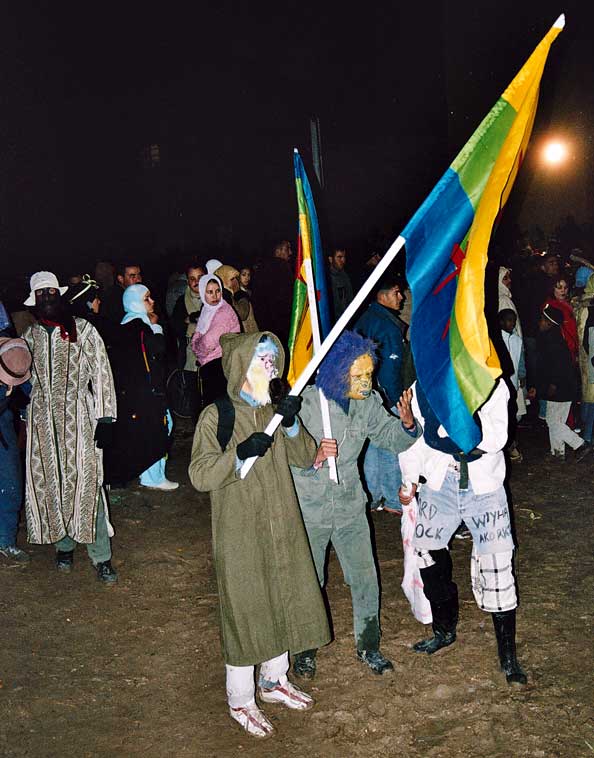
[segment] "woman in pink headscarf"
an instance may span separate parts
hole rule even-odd
[[[227,383],[223,373],[221,362],[222,351],[219,340],[222,335],[228,333],[237,333],[241,331],[238,317],[234,310],[222,297],[222,285],[220,279],[213,274],[207,274],[200,279],[198,287],[201,300],[203,304],[192,341],[192,348],[200,367],[200,379],[202,387],[202,402],[205,407],[226,391]]]

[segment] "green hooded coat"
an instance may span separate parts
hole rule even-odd
[[[196,490],[211,492],[213,550],[219,595],[223,654],[226,663],[235,666],[254,665],[277,656],[288,650],[298,652],[327,644],[330,639],[327,617],[292,480],[289,465],[310,468],[316,456],[316,443],[300,424],[297,436],[289,438],[281,425],[275,433],[273,445],[255,464],[244,480],[240,479],[236,466],[236,446],[255,432],[264,430],[274,413],[272,405],[253,408],[240,397],[240,392],[262,331],[251,334],[228,334],[221,337],[223,371],[228,382],[228,392],[235,410],[234,431],[226,450],[222,452],[217,438],[218,412],[215,405],[208,405],[200,416],[195,432],[189,474]],[[278,339],[269,333],[278,348],[278,369],[281,374],[284,367],[284,352]]]

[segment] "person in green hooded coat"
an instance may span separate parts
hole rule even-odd
[[[273,407],[270,396],[270,381],[283,374],[284,354],[280,341],[273,334],[259,332],[250,334],[228,334],[221,336],[222,362],[233,417],[232,434],[223,452],[220,440],[220,407],[213,403],[202,411],[195,431],[189,475],[196,490],[210,492],[212,509],[212,540],[220,603],[221,638],[227,677],[227,694],[231,717],[253,736],[268,737],[274,729],[255,702],[254,666],[261,664],[257,694],[262,702],[281,704],[300,711],[312,707],[313,699],[286,679],[289,666],[288,650],[298,651],[328,644],[330,637],[327,616],[295,493],[289,466],[308,468],[321,463],[324,456],[297,418],[302,399],[286,395]],[[263,432],[276,410],[284,419],[272,438]],[[240,479],[241,462],[255,455],[260,457],[244,480]]]

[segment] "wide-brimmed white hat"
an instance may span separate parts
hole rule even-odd
[[[30,370],[32,359],[27,343],[21,338],[3,338],[0,338],[0,382],[10,387],[19,385],[25,382],[30,378],[31,374]]]
[[[30,281],[30,287],[31,291],[29,297],[24,302],[25,305],[30,306],[35,306],[35,294],[36,290],[47,288],[54,288],[59,289],[61,296],[66,292],[68,288],[67,286],[63,287],[59,286],[58,279],[52,272],[44,271],[40,271],[32,275]]]

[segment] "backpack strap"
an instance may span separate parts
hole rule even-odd
[[[218,414],[217,439],[221,448],[221,451],[224,452],[232,436],[234,427],[235,417],[235,410],[232,402],[227,393],[215,399],[214,402],[217,408]]]

